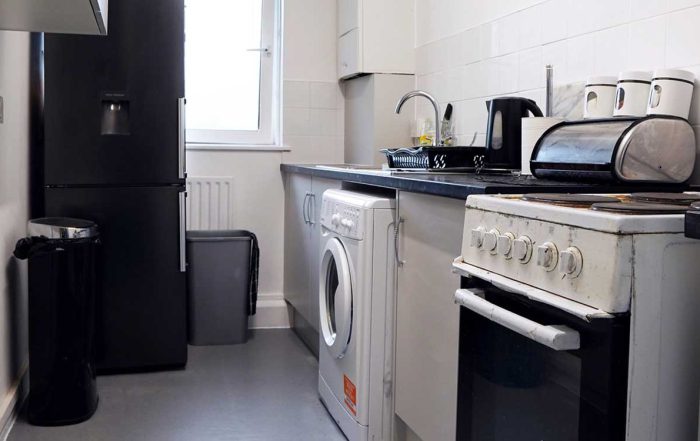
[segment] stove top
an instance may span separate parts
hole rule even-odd
[[[512,216],[553,222],[570,226],[619,234],[652,233],[684,233],[684,214],[690,209],[690,204],[697,200],[700,210],[700,191],[687,193],[644,193],[593,195],[585,194],[535,194],[513,195],[473,195],[468,198],[467,207],[506,214]]]
[[[683,214],[690,208],[686,205],[674,205],[662,203],[642,202],[623,202],[619,201],[612,203],[596,203],[591,206],[591,210],[625,214],[642,215]]]
[[[682,205],[688,206],[695,202],[700,202],[700,194],[696,193],[670,193],[649,192],[645,193],[633,193],[629,195],[629,199],[636,202]]]
[[[596,203],[619,202],[619,198],[608,196],[581,194],[563,194],[551,193],[549,194],[526,194],[522,196],[522,200],[533,202],[548,203],[556,205],[578,207],[588,207]]]

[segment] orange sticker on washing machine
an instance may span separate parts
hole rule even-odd
[[[344,392],[345,398],[344,400],[345,404],[353,415],[356,415],[356,387],[348,377],[344,374]]]

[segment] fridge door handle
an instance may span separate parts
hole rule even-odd
[[[491,321],[515,332],[527,338],[557,351],[579,350],[580,346],[580,333],[564,325],[543,325],[521,316],[494,304],[481,297],[478,290],[461,289],[456,291],[454,297],[456,303],[482,316]]]
[[[186,272],[187,263],[186,258],[186,192],[179,192],[179,268],[180,272]]]
[[[178,179],[186,179],[186,104],[186,100],[184,97],[178,99],[178,174]]]

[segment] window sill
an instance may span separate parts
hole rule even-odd
[[[239,144],[218,144],[196,143],[187,143],[186,146],[187,150],[206,151],[239,151],[262,152],[288,152],[292,150],[289,146],[265,145]]]

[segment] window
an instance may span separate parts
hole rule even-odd
[[[186,0],[186,53],[187,141],[190,146],[223,147],[234,145],[276,145],[279,140],[279,24],[279,0]]]

